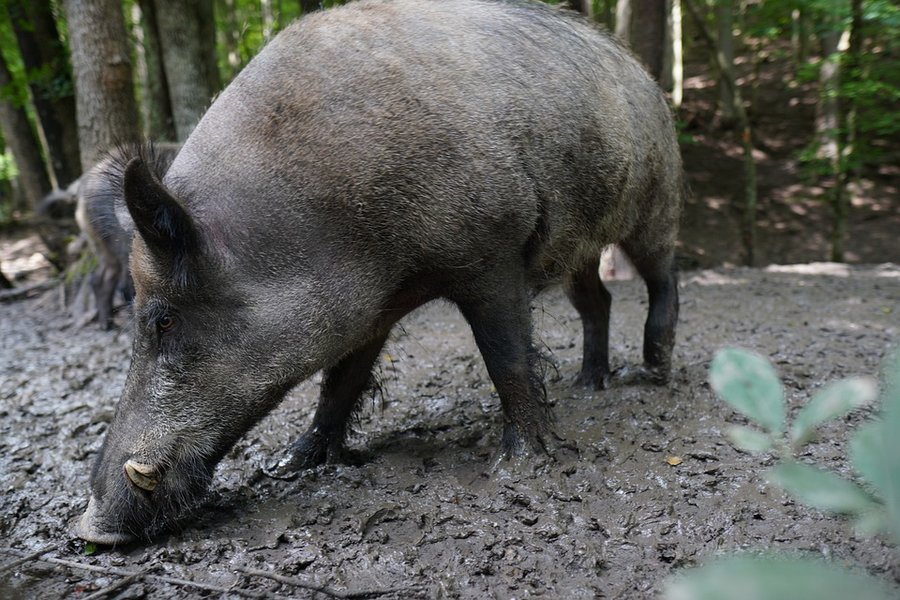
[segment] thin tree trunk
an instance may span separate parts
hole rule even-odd
[[[630,43],[632,14],[632,4],[631,0],[617,0],[616,5],[614,35],[627,44]]]
[[[816,135],[818,139],[819,157],[827,164],[830,171],[832,183],[829,198],[832,210],[831,261],[842,262],[844,253],[843,244],[846,227],[845,194],[841,173],[841,160],[842,148],[840,131],[842,126],[841,109],[839,101],[840,79],[840,41],[843,33],[837,29],[824,33],[820,38],[824,58],[820,71],[819,81],[820,87],[819,101],[816,112]]]
[[[262,33],[264,41],[268,42],[274,34],[274,24],[275,22],[271,4],[271,0],[260,0],[260,6],[262,18]]]
[[[835,188],[833,199],[833,219],[831,261],[843,262],[845,258],[845,248],[848,235],[849,215],[851,210],[849,185],[853,166],[853,154],[856,149],[858,134],[857,107],[854,95],[844,93],[848,85],[859,77],[858,71],[861,58],[864,22],[863,17],[862,0],[851,0],[851,22],[847,50],[839,76],[840,80],[842,105],[843,112],[838,121],[842,123],[841,142],[838,160],[835,166],[837,170]]]
[[[672,54],[671,75],[672,79],[671,96],[673,106],[676,110],[681,107],[683,100],[684,78],[683,47],[682,24],[682,13],[681,0],[671,0],[671,9],[670,13],[671,23],[671,42]]]
[[[733,87],[725,83],[725,79],[735,80],[734,67],[734,40],[733,33],[734,11],[734,0],[718,0],[716,4],[716,19],[718,34],[718,50],[722,54],[726,71],[722,75],[719,82],[720,100],[720,108],[723,124],[731,127],[737,119],[733,94]]]
[[[616,35],[630,46],[653,78],[657,81],[661,80],[665,53],[667,21],[666,10],[666,3],[662,0],[620,0],[617,5]]]
[[[742,96],[734,78],[733,72],[729,74],[727,59],[710,33],[703,19],[697,11],[692,0],[683,0],[683,6],[691,16],[701,37],[706,41],[712,53],[723,83],[730,88],[734,111],[741,131],[741,143],[743,151],[744,179],[744,199],[742,223],[742,236],[746,266],[754,266],[756,261],[756,216],[758,192],[757,173],[753,152],[753,140],[751,124],[743,104]]]
[[[81,172],[77,133],[77,124],[74,93],[72,89],[72,77],[66,50],[61,42],[49,0],[8,0],[7,7],[26,71],[30,72],[29,83],[33,103],[47,146],[47,155],[54,175],[61,188],[76,180]],[[39,78],[36,73],[43,73]]]
[[[138,77],[144,90],[142,109],[146,133],[149,138],[155,140],[173,141],[177,139],[167,79],[163,68],[162,53],[157,25],[155,0],[137,0],[141,16],[139,29],[143,48],[144,68]]]
[[[134,95],[132,70],[121,3],[117,0],[64,0],[75,81],[80,150],[83,171],[90,169],[103,155],[117,144],[138,140],[138,113]]]
[[[795,71],[799,70],[800,66],[806,62],[808,55],[808,42],[809,36],[806,12],[799,8],[792,10],[792,31],[791,38],[793,54],[795,65]]]

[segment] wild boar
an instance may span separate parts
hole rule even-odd
[[[324,369],[319,405],[307,431],[293,445],[282,470],[299,469],[339,457],[347,425],[393,325],[411,310],[439,297],[455,303],[467,319],[501,401],[504,419],[500,456],[543,452],[552,436],[533,341],[529,306],[535,291],[561,281],[583,321],[584,350],[579,382],[601,388],[609,381],[608,334],[610,295],[597,276],[601,249],[616,242],[627,253],[650,292],[642,373],[653,383],[667,381],[679,305],[673,257],[683,191],[681,163],[670,111],[661,92],[628,51],[580,17],[536,3],[482,0],[363,0],[303,18],[275,37],[213,103],[163,178],[139,152],[118,162],[108,175],[121,189],[136,230],[130,262],[136,288],[133,356],[125,388],[92,473],[90,503],[76,530],[84,539],[113,544],[149,534],[198,500],[225,452],[301,381]]]

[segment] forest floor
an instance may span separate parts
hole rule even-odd
[[[310,585],[329,588],[315,597],[396,598],[651,598],[669,575],[728,551],[766,549],[827,558],[900,582],[898,555],[885,540],[857,538],[849,522],[800,505],[764,480],[773,459],[737,452],[722,435],[729,425],[744,421],[714,396],[706,382],[709,362],[717,349],[737,344],[769,356],[785,381],[788,406],[794,412],[826,383],[852,375],[876,375],[900,333],[900,174],[884,167],[855,188],[848,258],[858,266],[818,263],[827,256],[827,214],[820,187],[803,181],[795,160],[800,128],[812,124],[809,102],[791,106],[786,93],[760,91],[760,263],[812,263],[742,269],[736,203],[741,177],[737,143],[707,127],[712,91],[701,78],[690,79],[685,162],[694,193],[686,208],[682,238],[681,312],[672,383],[668,387],[620,386],[596,393],[572,386],[580,361],[580,322],[558,289],[540,296],[535,306],[536,337],[554,362],[546,378],[558,432],[568,442],[551,463],[485,472],[499,443],[500,406],[466,324],[451,305],[435,303],[409,316],[396,331],[379,366],[383,392],[365,404],[349,443],[360,464],[320,467],[289,481],[269,479],[263,470],[308,423],[316,401],[316,378],[297,387],[274,413],[243,437],[218,468],[209,497],[181,529],[144,544],[98,551],[92,555],[67,532],[86,505],[89,474],[124,382],[130,351],[130,333],[75,325],[54,290],[0,306],[0,540],[0,597],[83,598],[99,592],[115,598],[314,597]],[[638,362],[647,302],[641,282],[611,281],[613,299],[611,351],[615,365]],[[848,475],[847,438],[868,415],[865,411],[828,426],[802,458]],[[32,236],[4,236],[0,244],[3,271],[23,284],[48,277]],[[783,129],[784,114],[797,112],[793,131]],[[17,557],[44,552],[12,567]],[[259,571],[290,578],[277,582]]]

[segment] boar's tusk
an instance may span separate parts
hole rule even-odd
[[[149,491],[153,491],[158,484],[158,480],[155,469],[149,465],[138,463],[129,459],[125,464],[125,472],[127,477],[133,484],[142,489]]]

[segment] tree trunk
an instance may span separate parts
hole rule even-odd
[[[219,71],[216,32],[215,10],[213,0],[194,0],[198,16],[201,48],[201,54],[206,60],[207,84],[211,99],[222,87],[222,81]]]
[[[729,87],[738,124],[741,130],[741,143],[743,151],[744,179],[744,198],[742,222],[742,236],[746,266],[754,266],[756,261],[756,216],[758,193],[757,171],[753,154],[754,147],[751,124],[743,104],[743,99],[734,77],[733,71],[729,71],[725,55],[717,45],[705,22],[696,9],[692,0],[683,0],[682,4],[694,22],[700,35],[708,45],[718,69],[723,84]]]
[[[833,195],[833,219],[831,261],[841,262],[845,261],[845,249],[848,232],[850,208],[850,193],[848,186],[854,166],[852,161],[858,140],[857,104],[855,95],[844,93],[848,84],[859,78],[859,67],[861,58],[864,22],[862,0],[851,0],[851,22],[845,60],[839,75],[841,91],[840,97],[843,101],[843,114],[839,114],[839,121],[842,125],[842,130],[839,134],[841,145],[837,162],[835,163],[836,171],[835,191]]]
[[[157,25],[161,41],[164,69],[168,83],[178,141],[184,141],[199,121],[217,88],[211,84],[217,77],[217,73],[211,73],[206,24],[201,27],[199,7],[205,2],[198,3],[188,0],[156,0],[157,15]]]
[[[139,138],[137,109],[134,95],[132,70],[121,3],[117,0],[64,0],[76,88],[76,100],[82,168],[86,172],[108,151],[117,144],[135,141]]]
[[[19,171],[19,179],[30,207],[34,210],[39,206],[42,199],[51,189],[51,183],[42,157],[40,145],[28,119],[25,110],[12,99],[4,97],[0,102],[0,127],[3,131],[4,139],[11,149]],[[12,84],[12,78],[5,60],[0,53],[0,89],[9,89]]]
[[[842,30],[840,15],[830,14],[827,24],[830,28],[820,36],[823,60],[819,76],[820,90],[815,122],[820,158],[827,166],[830,173],[831,186],[829,196],[832,212],[832,223],[830,260],[843,263],[850,206],[847,186],[849,178],[849,164],[848,155],[855,140],[853,108],[843,105],[848,101],[842,97],[842,88],[853,75],[854,62],[859,56],[861,45],[859,29],[862,25],[862,10],[857,0],[851,3],[851,25],[849,30]]]
[[[139,68],[139,79],[144,90],[142,108],[144,125],[147,136],[154,141],[172,141],[177,140],[167,79],[163,67],[162,53],[156,17],[156,9],[154,0],[137,0],[140,11],[140,23],[137,29],[139,36],[138,40],[143,51],[143,68]]]
[[[306,14],[321,9],[321,0],[299,0],[299,4],[302,12],[302,14]]]
[[[64,187],[79,177],[81,172],[75,102],[71,71],[66,50],[60,39],[49,0],[8,0],[7,7],[25,68],[28,73],[33,104],[47,144],[47,153],[52,170],[59,186]]]
[[[13,99],[0,100],[0,124],[6,141],[12,150],[19,172],[19,180],[30,207],[39,220],[36,230],[47,250],[46,258],[57,270],[64,270],[66,261],[66,232],[47,220],[45,215],[41,214],[42,200],[52,187],[42,155],[40,145],[23,108],[17,105]],[[10,89],[12,79],[4,58],[0,53],[0,88]]]
[[[718,48],[723,58],[726,72],[722,74],[719,81],[720,101],[720,108],[723,125],[731,127],[737,119],[734,107],[735,103],[732,87],[726,83],[726,79],[734,80],[734,40],[733,33],[734,11],[734,0],[718,0],[716,4],[716,20],[718,32]]]
[[[809,33],[808,18],[805,11],[799,8],[792,10],[792,33],[791,37],[793,56],[795,64],[795,71],[799,71],[801,65],[806,62],[808,55],[808,45]]]
[[[657,81],[661,80],[663,68],[666,42],[667,17],[666,12],[666,2],[662,0],[620,0],[617,4],[616,26],[615,34],[630,46],[653,78]]]
[[[672,105],[676,110],[681,107],[683,99],[684,76],[682,22],[682,13],[681,0],[671,0],[670,19],[671,43],[671,67],[665,71],[671,73],[671,93]]]

